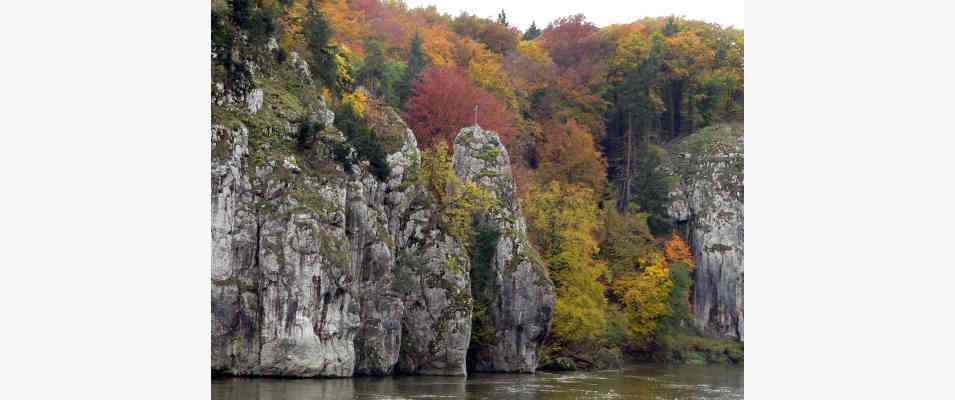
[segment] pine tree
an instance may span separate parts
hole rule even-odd
[[[416,31],[411,43],[407,67],[407,72],[404,80],[401,84],[399,89],[400,97],[402,102],[409,96],[414,82],[418,79],[429,63],[428,57],[423,48],[423,42],[419,31]]]
[[[535,39],[541,35],[541,30],[536,26],[536,22],[533,20],[531,25],[523,35],[523,40],[527,40],[527,41]]]
[[[497,23],[507,27],[509,26],[506,15],[505,11],[502,9],[497,18]]]

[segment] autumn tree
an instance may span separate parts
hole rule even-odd
[[[606,266],[595,261],[594,256],[599,248],[594,236],[599,218],[599,212],[593,190],[577,185],[562,185],[555,180],[542,187],[532,187],[529,192],[529,200],[524,211],[529,221],[528,233],[531,240],[540,250],[557,288],[557,301],[555,307],[553,325],[554,336],[561,341],[574,341],[597,337],[606,327],[606,300],[603,287],[598,280],[606,274]]]
[[[614,277],[639,270],[640,261],[650,255],[655,249],[655,242],[647,222],[648,218],[647,214],[638,210],[634,205],[624,212],[620,212],[615,208],[611,207],[607,210],[603,234],[604,240],[601,244],[601,256],[608,261],[608,267]]]
[[[638,345],[646,344],[654,337],[661,322],[672,313],[669,300],[673,284],[670,278],[670,270],[663,256],[655,252],[641,260],[642,267],[640,272],[632,272],[615,279],[613,288],[616,295],[620,298],[630,319],[629,330]]]
[[[691,272],[695,265],[690,248],[682,238],[674,231],[671,235],[670,239],[666,242],[664,249],[664,254],[668,262],[672,263],[679,262],[687,264]]]
[[[478,123],[483,127],[497,132],[506,144],[514,132],[512,117],[502,102],[486,91],[476,86],[460,68],[432,66],[424,71],[420,80],[415,83],[412,89],[412,94],[404,104],[402,116],[415,133],[422,148],[429,147],[438,141],[451,142],[460,129],[474,124],[476,106]]]
[[[581,61],[581,53],[580,48],[585,39],[598,30],[594,24],[586,20],[586,17],[582,14],[577,14],[572,16],[559,18],[550,24],[542,33],[543,45],[549,52],[554,61],[561,67],[565,67],[577,64]]]
[[[691,308],[690,300],[691,275],[695,266],[690,249],[686,242],[674,231],[664,247],[664,255],[670,266],[670,275],[673,287],[669,302],[672,313],[671,318],[677,327],[689,323]]]
[[[596,193],[602,193],[605,184],[606,168],[606,163],[602,155],[595,146],[592,135],[572,119],[562,124],[552,122],[544,127],[545,142],[540,153],[540,168],[544,181],[556,180],[566,184],[579,184],[589,188]]]
[[[465,13],[463,13],[454,19],[450,26],[453,31],[459,35],[467,37],[483,44],[489,50],[501,54],[505,54],[515,48],[520,39],[521,34],[517,29],[509,27],[502,9],[502,14],[499,14],[497,22],[481,18]]]

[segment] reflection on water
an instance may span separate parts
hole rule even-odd
[[[414,377],[406,376],[379,378],[363,377],[348,379],[292,379],[236,378],[216,379],[212,380],[212,400],[247,400],[252,399],[273,400],[350,399],[442,399],[446,398],[487,399],[692,399],[743,399],[743,367],[703,366],[666,367],[647,365],[632,365],[618,371],[552,373],[540,372],[534,375],[520,374],[474,374],[467,378],[453,377]]]

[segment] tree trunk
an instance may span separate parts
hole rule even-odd
[[[624,192],[622,197],[623,201],[620,207],[620,211],[624,212],[629,204],[631,183],[632,165],[632,150],[633,148],[632,143],[633,139],[632,126],[632,113],[628,113],[628,117],[626,135],[625,169],[625,175]]]
[[[687,101],[689,129],[688,132],[690,133],[694,132],[695,128],[694,113],[693,96],[693,92],[692,87],[688,91]]]

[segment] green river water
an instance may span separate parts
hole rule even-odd
[[[459,377],[435,377],[403,376],[379,378],[365,377],[338,379],[217,378],[212,380],[212,400],[252,400],[382,399],[609,399],[743,399],[743,368],[738,366],[685,366],[667,367],[655,365],[635,364],[616,371],[600,371],[523,374],[473,374],[467,378]]]

